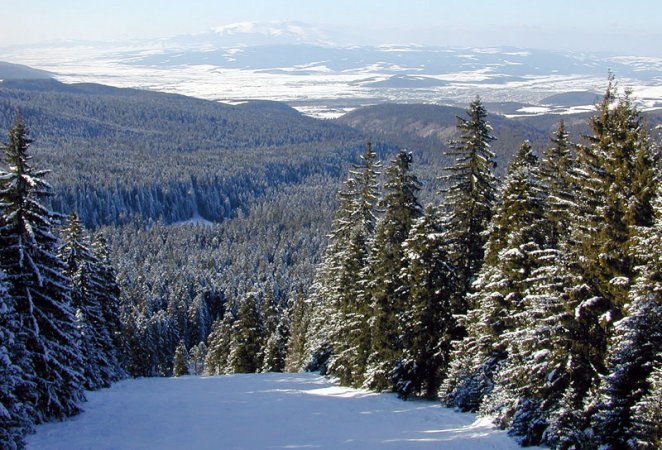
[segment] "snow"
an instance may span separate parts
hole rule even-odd
[[[149,378],[122,381],[108,389],[89,393],[84,413],[65,422],[43,424],[36,427],[36,434],[28,437],[28,449],[71,450],[84,449],[255,449],[315,448],[320,449],[487,449],[502,450],[520,448],[505,432],[496,430],[490,421],[444,408],[437,402],[400,400],[391,394],[381,394],[341,387],[318,374],[243,374],[210,377]]]

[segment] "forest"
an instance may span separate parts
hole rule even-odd
[[[0,441],[6,448],[21,448],[33,425],[79,413],[86,389],[98,389],[127,376],[215,375],[238,372],[321,371],[348,385],[441,401],[447,406],[490,416],[523,445],[545,444],[553,448],[659,448],[662,437],[662,299],[660,145],[654,126],[612,78],[593,115],[561,121],[548,130],[531,124],[490,117],[479,97],[464,111],[444,111],[456,124],[437,139],[414,137],[412,152],[403,149],[407,135],[359,127],[360,117],[329,121],[312,120],[277,102],[251,102],[236,107],[170,95],[86,85],[65,85],[49,80],[4,82],[0,91],[0,121],[9,130],[0,177],[1,300]],[[439,111],[410,106],[393,108],[397,113],[435,115]]]

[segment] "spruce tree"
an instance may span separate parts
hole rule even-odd
[[[412,154],[402,149],[392,160],[385,172],[384,195],[379,204],[384,213],[377,224],[368,262],[362,279],[371,304],[370,330],[371,336],[371,353],[368,359],[367,377],[365,384],[369,387],[380,390],[392,387],[390,374],[401,357],[403,346],[401,340],[399,322],[405,308],[404,285],[400,275],[407,262],[403,252],[403,245],[415,220],[422,214],[422,209],[416,198],[421,184],[411,170]]]
[[[575,153],[563,120],[561,120],[551,139],[552,145],[543,152],[540,165],[540,179],[546,194],[545,218],[549,232],[547,242],[549,246],[556,248],[567,240],[569,228],[572,221],[572,217],[576,203],[575,186],[571,174],[576,166]]]
[[[27,382],[20,366],[16,364],[15,359],[26,356],[24,345],[15,337],[18,331],[18,322],[13,299],[8,295],[4,272],[0,271],[0,447],[12,450],[25,446],[23,436],[30,431],[32,426],[29,415],[30,405],[22,403],[18,394],[20,391],[29,390],[31,386]]]
[[[287,314],[290,325],[290,332],[287,344],[287,353],[285,361],[285,371],[290,372],[297,372],[304,369],[307,356],[306,352],[307,344],[306,339],[311,318],[309,305],[306,301],[303,291],[300,288],[295,297],[288,302],[288,307]]]
[[[205,375],[219,375],[233,372],[229,366],[229,356],[231,351],[233,323],[235,319],[230,311],[226,311],[223,317],[218,319],[213,323],[211,332],[208,337],[209,347],[205,361]]]
[[[484,233],[490,221],[496,197],[496,179],[493,173],[496,166],[495,155],[490,148],[490,143],[496,139],[491,133],[493,129],[487,120],[487,112],[478,96],[469,106],[466,119],[458,117],[457,129],[460,135],[458,140],[451,142],[451,148],[447,155],[454,159],[454,164],[446,169],[449,173],[441,178],[447,186],[443,203],[449,215],[448,232],[451,242],[451,259],[460,279],[459,289],[454,298],[453,311],[458,314],[464,314],[467,310],[466,296],[483,262],[486,237]]]
[[[232,325],[231,334],[230,353],[228,357],[228,365],[232,372],[237,373],[256,373],[260,368],[260,353],[264,330],[264,325],[262,322],[259,311],[259,302],[258,293],[254,292],[250,292],[243,297],[240,303],[239,307],[237,320]]]
[[[662,401],[659,400],[662,398],[662,365],[658,365],[648,378],[648,392],[637,403],[632,410],[633,421],[632,432],[633,436],[628,443],[633,447],[644,450],[654,450],[662,447]]]
[[[626,308],[627,316],[615,324],[615,331],[609,351],[609,374],[603,381],[597,411],[592,420],[597,442],[602,446],[609,449],[624,448],[631,445],[638,433],[633,409],[651,390],[649,379],[654,369],[662,365],[662,200],[660,188],[655,205],[657,216],[654,226],[638,228],[639,234],[632,248],[633,258],[641,263],[639,267],[639,275],[630,292],[630,301]]]
[[[64,263],[56,254],[58,242],[52,232],[59,217],[41,204],[51,196],[51,188],[43,178],[48,172],[34,169],[30,162],[28,132],[19,114],[9,133],[9,142],[3,149],[7,171],[0,173],[0,268],[6,272],[9,292],[13,299],[18,325],[16,337],[25,349],[25,354],[15,355],[15,363],[20,366],[31,388],[19,391],[17,395],[22,403],[32,405],[34,418],[38,422],[51,419],[59,419],[77,413],[84,398],[82,387],[82,360],[78,343],[80,337],[76,327],[75,313],[71,305],[69,281],[64,274]]]
[[[202,341],[197,345],[193,346],[189,351],[190,363],[190,373],[193,375],[202,375],[206,372],[205,361],[208,353],[208,349],[205,343]]]
[[[80,345],[84,358],[84,366],[85,388],[93,390],[103,387],[108,387],[117,377],[118,368],[113,343],[106,325],[101,304],[101,292],[106,288],[102,284],[104,280],[95,273],[99,264],[90,247],[81,224],[75,212],[69,215],[63,234],[65,242],[59,251],[59,255],[66,264],[65,274],[72,280],[72,289],[71,293],[72,305],[76,312],[76,318],[81,337]]]
[[[183,341],[182,340],[175,350],[173,365],[173,376],[176,377],[187,375],[189,375],[189,356]]]
[[[98,299],[101,309],[104,326],[109,337],[111,346],[104,349],[109,361],[116,366],[116,370],[109,381],[116,381],[126,375],[123,367],[120,361],[122,353],[126,351],[126,343],[124,339],[120,300],[121,293],[115,269],[110,258],[110,253],[106,236],[101,232],[97,232],[92,236],[91,249],[95,259],[95,263],[92,268],[98,284],[101,288],[97,293]]]
[[[428,205],[423,216],[412,226],[408,238],[402,245],[405,262],[400,276],[403,286],[404,307],[398,316],[399,328],[404,351],[396,370],[395,385],[400,395],[405,397],[412,393],[431,399],[436,399],[441,382],[444,378],[449,359],[451,337],[455,325],[451,310],[450,299],[456,288],[455,270],[449,263],[449,257],[446,251],[445,233],[439,221],[436,209]]]
[[[613,77],[610,77],[609,84],[597,112],[589,122],[592,134],[586,137],[588,143],[578,147],[579,170],[574,172],[580,198],[576,218],[573,224],[574,251],[586,279],[591,281],[597,293],[605,302],[605,309],[613,321],[621,317],[628,298],[628,292],[634,276],[634,263],[630,251],[635,226],[646,226],[652,223],[650,200],[655,192],[651,192],[653,171],[650,166],[652,149],[641,115],[627,92],[622,96],[617,96]]]
[[[495,372],[508,355],[508,342],[504,336],[513,331],[517,325],[515,317],[523,308],[522,302],[528,286],[527,281],[534,268],[535,254],[540,248],[544,233],[542,226],[542,201],[537,168],[537,161],[529,144],[524,142],[509,167],[508,174],[501,191],[501,200],[489,226],[489,239],[486,245],[485,262],[473,287],[474,292],[467,297],[472,307],[468,313],[458,317],[467,332],[467,337],[454,345],[453,361],[442,390],[444,401],[463,410],[475,411],[492,390]]]
[[[321,281],[320,288],[315,295],[322,294],[321,305],[316,314],[329,312],[328,316],[320,318],[320,322],[328,321],[328,325],[320,328],[327,337],[330,354],[328,361],[328,371],[339,378],[342,384],[351,385],[361,385],[364,379],[366,364],[370,349],[369,308],[369,299],[361,282],[367,262],[370,241],[373,235],[376,221],[375,210],[377,206],[378,192],[377,176],[380,164],[372,145],[368,143],[366,150],[361,156],[361,164],[351,170],[349,178],[340,194],[340,204],[337,212],[326,258],[322,265],[325,276]]]

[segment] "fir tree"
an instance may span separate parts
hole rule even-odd
[[[72,212],[68,218],[67,225],[64,231],[64,244],[60,249],[59,254],[66,266],[65,274],[72,280],[72,289],[71,293],[72,305],[76,312],[77,323],[81,337],[80,345],[84,358],[85,389],[96,389],[109,386],[111,382],[117,378],[118,364],[115,355],[115,350],[103,314],[101,303],[101,293],[106,288],[102,284],[104,280],[96,274],[99,262],[93,254],[76,213]]]
[[[384,195],[379,204],[384,212],[377,225],[363,281],[370,299],[372,312],[370,320],[371,334],[371,352],[368,362],[366,385],[379,390],[391,387],[389,377],[397,362],[402,356],[402,344],[400,336],[399,321],[405,309],[404,298],[404,283],[399,276],[406,265],[402,247],[414,222],[422,212],[416,196],[420,188],[420,183],[415,175],[411,172],[412,154],[402,149],[393,159],[385,173]]]
[[[628,298],[628,293],[634,274],[634,263],[630,251],[634,234],[634,226],[649,225],[652,221],[650,202],[653,171],[650,167],[651,146],[640,114],[627,93],[618,98],[612,75],[603,100],[598,106],[598,111],[589,122],[592,134],[586,137],[589,144],[578,146],[579,170],[574,172],[580,198],[576,219],[573,224],[575,247],[576,254],[586,279],[590,280],[597,292],[606,302],[606,308],[612,321],[620,318]]]
[[[237,373],[256,373],[260,368],[260,353],[264,330],[259,311],[259,301],[257,292],[251,292],[241,299],[239,307],[237,320],[232,325],[231,334],[230,353],[228,357],[228,365],[232,372]]]
[[[541,159],[540,168],[540,179],[546,194],[546,207],[544,212],[549,232],[546,245],[556,248],[567,240],[573,212],[576,206],[575,187],[571,174],[576,165],[575,156],[564,121],[561,120],[551,139],[552,145],[545,150]]]
[[[637,403],[632,410],[633,423],[632,430],[632,437],[628,443],[632,447],[644,450],[654,450],[662,447],[662,400],[662,366],[660,364],[651,374],[648,380],[648,392]]]
[[[31,389],[20,367],[13,361],[14,357],[26,354],[23,343],[16,339],[16,335],[19,330],[13,299],[8,295],[4,272],[0,271],[0,447],[12,450],[25,446],[23,438],[25,434],[31,430],[31,423],[29,415],[29,405],[23,404],[18,396],[18,392]]]
[[[449,258],[446,249],[444,231],[438,221],[437,210],[428,205],[423,216],[413,225],[408,238],[403,244],[405,262],[400,276],[403,283],[403,295],[405,299],[405,306],[399,316],[400,330],[404,352],[398,366],[399,372],[394,380],[399,394],[405,397],[411,393],[419,394],[428,399],[436,398],[448,364],[452,331],[456,327],[451,312],[450,299],[455,289],[455,273],[449,262]]]
[[[18,323],[16,338],[25,349],[25,354],[14,355],[14,360],[21,368],[32,388],[16,392],[22,403],[32,405],[35,420],[59,419],[77,413],[84,398],[82,390],[82,359],[78,345],[79,335],[76,328],[76,320],[71,304],[69,281],[64,274],[64,263],[56,256],[57,240],[52,232],[58,217],[41,204],[51,195],[51,188],[43,179],[47,172],[36,170],[30,164],[28,131],[19,115],[9,133],[10,142],[3,149],[8,171],[0,173],[0,266],[6,274],[10,294],[14,300],[14,306]]]
[[[173,376],[177,377],[189,374],[189,355],[182,340],[175,350],[175,354],[173,364]]]
[[[205,343],[201,341],[198,345],[193,346],[189,351],[190,369],[190,373],[193,375],[202,375],[206,372],[205,361],[208,353],[208,349]]]
[[[454,165],[445,169],[450,172],[442,179],[448,186],[445,191],[444,204],[449,214],[448,232],[452,246],[451,256],[453,264],[457,271],[460,287],[454,298],[453,311],[458,314],[466,313],[467,307],[465,297],[483,261],[486,238],[484,233],[491,218],[496,195],[496,180],[492,172],[496,166],[494,153],[490,149],[490,143],[496,139],[491,133],[493,128],[487,121],[487,112],[478,96],[469,106],[466,119],[458,117],[457,129],[460,135],[459,139],[451,143],[451,150],[446,154],[454,159]]]
[[[205,361],[205,375],[219,375],[231,372],[228,362],[231,349],[233,323],[235,319],[230,311],[226,311],[223,317],[218,319],[213,323],[211,332],[208,337],[209,347]]]
[[[115,381],[125,376],[124,368],[120,362],[121,354],[126,351],[126,343],[124,338],[120,304],[121,293],[115,269],[110,258],[110,254],[106,238],[102,232],[96,232],[93,236],[91,247],[95,260],[93,267],[94,273],[98,283],[102,288],[97,293],[98,299],[101,309],[104,326],[110,339],[111,346],[104,349],[109,361],[116,366],[116,371],[109,381]]]
[[[295,298],[288,302],[288,308],[287,313],[290,326],[290,332],[287,345],[287,353],[285,361],[285,371],[290,372],[296,372],[302,370],[305,366],[305,362],[307,357],[306,350],[307,347],[306,342],[310,320],[310,309],[302,290],[299,290]]]
[[[492,391],[494,374],[500,364],[508,355],[508,343],[504,336],[513,331],[517,325],[513,317],[524,308],[522,302],[528,286],[527,280],[534,268],[535,252],[539,250],[544,232],[542,228],[542,202],[537,170],[537,161],[529,144],[525,141],[510,166],[501,193],[501,200],[489,226],[489,240],[486,245],[485,262],[473,287],[474,292],[468,296],[472,309],[459,319],[467,332],[467,337],[455,345],[448,379],[444,382],[443,393],[444,401],[463,410],[475,411],[481,404],[485,396]]]
[[[321,265],[326,277],[321,280],[320,289],[315,293],[324,295],[318,313],[330,312],[328,316],[320,318],[320,322],[327,321],[329,325],[322,327],[322,331],[328,338],[327,344],[331,352],[328,362],[328,371],[339,378],[342,384],[361,385],[363,382],[368,354],[370,350],[370,332],[368,324],[369,308],[369,300],[361,283],[361,278],[367,263],[370,240],[374,232],[376,219],[375,212],[378,196],[377,180],[379,164],[376,154],[370,142],[361,158],[362,164],[352,170],[343,190],[340,194],[340,202],[330,240],[327,256]]]
[[[655,206],[657,217],[653,227],[640,227],[638,236],[632,249],[634,259],[641,262],[639,269],[640,274],[630,293],[630,302],[626,308],[627,316],[615,324],[615,331],[609,353],[609,373],[602,384],[600,400],[597,411],[592,421],[598,443],[607,449],[624,448],[631,444],[637,433],[633,409],[650,391],[649,379],[655,367],[662,365],[662,286],[662,197],[659,193]]]

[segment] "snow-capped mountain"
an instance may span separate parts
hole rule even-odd
[[[645,108],[662,108],[662,58],[561,52],[513,48],[449,48],[414,45],[351,46],[352,37],[336,30],[324,30],[301,22],[243,22],[216,27],[205,32],[146,41],[135,41],[93,46],[88,44],[43,46],[17,49],[0,49],[0,59],[54,72],[59,80],[67,82],[95,82],[122,87],[134,87],[180,93],[203,98],[228,102],[261,99],[285,101],[306,113],[327,117],[337,116],[358,106],[389,101],[464,105],[477,94],[489,102],[522,102],[530,106],[521,113],[526,114],[549,112],[542,100],[552,95],[573,91],[600,92],[605,88],[608,71],[612,70],[623,87],[630,87]],[[568,112],[574,109],[557,109],[553,112]],[[568,105],[580,109],[591,105]]]
[[[336,45],[343,39],[337,34],[302,22],[288,21],[272,21],[268,22],[242,22],[219,26],[199,33],[179,35],[159,40],[163,43],[174,48],[186,48],[190,50],[201,49],[218,49],[232,47],[243,47],[279,44],[284,45],[296,45],[305,44],[310,45],[331,46]],[[333,40],[331,36],[336,36]]]

